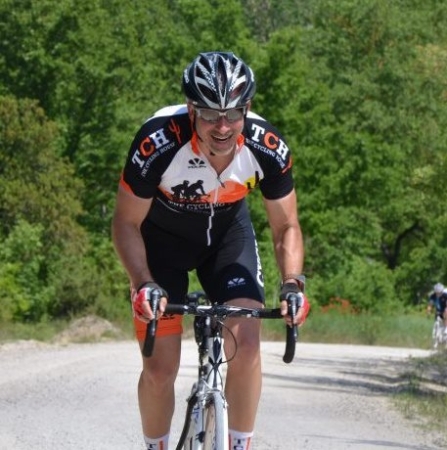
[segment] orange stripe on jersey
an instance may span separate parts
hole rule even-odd
[[[245,143],[245,139],[243,135],[241,134],[240,134],[237,139],[237,145],[238,149],[236,150],[240,151],[240,150],[244,144]]]
[[[196,132],[194,131],[192,136],[191,139],[191,145],[193,152],[197,155],[201,154],[198,146],[198,136]]]
[[[123,174],[122,172],[120,179],[119,184],[126,192],[134,194],[129,184],[124,180]]]
[[[282,171],[282,173],[284,173],[291,168],[292,164],[292,157],[289,158],[289,162],[288,164]]]
[[[217,202],[224,203],[232,203],[242,199],[247,195],[249,191],[247,186],[241,184],[227,179],[224,183],[224,187],[218,189]],[[210,194],[210,198],[214,198],[214,190]]]

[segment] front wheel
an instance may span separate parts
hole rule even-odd
[[[200,414],[200,406],[195,396],[191,400],[191,404],[188,404],[188,409],[186,415],[184,427],[178,444],[176,450],[202,450],[202,444],[200,440],[201,419]]]
[[[433,344],[433,348],[436,349],[438,348],[440,344],[442,344],[444,336],[443,337],[444,332],[442,324],[440,319],[438,318],[437,318],[434,324],[432,334]]]
[[[227,405],[221,393],[212,391],[207,396],[204,412],[204,425],[203,450],[228,450],[228,426]]]

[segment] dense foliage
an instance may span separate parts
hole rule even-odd
[[[160,107],[183,101],[179,82],[183,68],[199,51],[230,50],[244,58],[254,69],[259,88],[252,108],[280,128],[293,152],[300,217],[305,237],[309,296],[315,303],[326,304],[333,298],[345,298],[362,311],[393,310],[418,303],[436,281],[447,281],[447,199],[443,184],[447,161],[447,4],[434,0],[305,0],[221,1],[211,0],[162,0],[123,2],[116,0],[21,0],[0,0],[0,320],[35,321],[75,314],[90,310],[113,318],[127,307],[127,280],[110,243],[110,222],[119,175],[130,141],[143,120]],[[275,295],[278,278],[272,254],[270,238],[259,194],[254,194],[250,200],[271,297]]]

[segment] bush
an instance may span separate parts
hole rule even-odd
[[[355,258],[335,275],[331,278],[323,279],[317,276],[310,280],[308,293],[310,298],[315,301],[320,305],[328,305],[333,298],[346,299],[355,311],[377,314],[390,313],[394,314],[401,311],[402,304],[397,297],[394,285],[395,281],[393,272],[385,267],[385,265],[378,262],[357,257]]]
[[[46,315],[48,305],[51,299],[52,289],[42,282],[41,273],[45,266],[44,256],[41,251],[43,246],[42,240],[43,230],[42,225],[32,225],[23,220],[19,220],[10,233],[0,244],[0,319],[5,320],[26,321],[37,321]]]

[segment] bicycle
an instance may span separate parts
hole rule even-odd
[[[223,341],[222,331],[225,327],[224,322],[227,317],[241,317],[263,319],[278,319],[283,317],[279,308],[268,309],[262,308],[248,308],[225,305],[211,304],[204,293],[199,290],[186,295],[186,304],[181,305],[167,304],[164,314],[185,315],[194,315],[194,332],[199,356],[198,369],[198,377],[191,389],[188,399],[183,428],[175,450],[228,450],[228,416],[227,411],[228,405],[223,391],[224,378],[220,367],[230,359],[224,360]],[[298,328],[295,324],[293,327],[286,326],[286,341],[283,361],[288,364],[293,360],[295,353],[295,347],[298,337]],[[143,356],[150,357],[154,346],[157,321],[153,320],[148,324],[145,342],[142,350]],[[288,300],[288,314],[293,320],[302,304],[302,294],[289,294]],[[151,294],[150,303],[153,311],[157,311],[161,292],[155,291]]]
[[[444,345],[445,346],[447,346],[447,337],[445,333],[446,329],[444,322],[444,320],[438,315],[437,315],[433,325],[432,334],[432,339],[433,349],[437,349]]]

